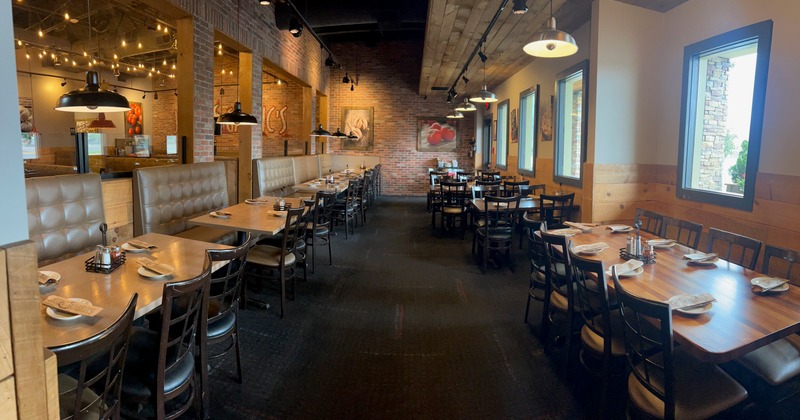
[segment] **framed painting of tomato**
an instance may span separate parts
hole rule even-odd
[[[143,112],[141,103],[135,102],[129,102],[131,109],[125,113],[125,132],[126,138],[132,138],[137,135],[140,135],[144,133],[143,118]]]
[[[434,152],[457,151],[458,142],[457,127],[450,124],[446,118],[440,117],[417,117],[417,150],[421,152]]]

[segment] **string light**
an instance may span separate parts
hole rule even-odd
[[[121,44],[124,47],[128,46],[127,45],[126,40],[124,39],[122,39]]]
[[[64,15],[65,20],[69,21],[70,17],[68,12],[65,12]]]

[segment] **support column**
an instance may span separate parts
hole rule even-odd
[[[246,199],[251,198],[252,192],[251,173],[251,169],[253,134],[260,132],[260,126],[240,125],[238,128],[239,152],[238,157],[238,198],[240,203]],[[253,115],[254,103],[253,54],[251,53],[240,52],[238,56],[238,77],[239,83],[238,90],[243,112]],[[258,85],[260,85],[260,76]]]
[[[313,104],[314,90],[312,87],[304,86],[302,93],[303,107],[302,112],[303,132],[300,133],[301,138],[305,139],[306,143],[310,143],[313,138],[309,136],[312,131],[317,128],[319,123],[315,125],[313,117]],[[312,153],[310,149],[308,153]]]
[[[329,109],[329,97],[322,95],[317,95],[318,120],[329,132],[334,132],[335,128],[330,125],[330,121],[328,113]],[[332,139],[331,137],[316,137],[312,147],[312,154],[320,154],[325,153],[324,144]]]

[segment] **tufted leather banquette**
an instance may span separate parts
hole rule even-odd
[[[271,157],[252,160],[253,186],[253,196],[278,195],[281,187],[286,188],[286,193],[292,193],[290,187],[328,174],[332,172],[339,172],[348,168],[353,169],[359,168],[362,164],[372,168],[381,162],[380,156],[352,155],[342,155],[325,154],[321,155],[313,155],[289,157]]]
[[[151,232],[166,234],[209,242],[232,242],[235,236],[229,231],[205,227],[189,227],[187,221],[192,218],[228,206],[227,182],[224,163],[220,162],[211,162],[144,168],[135,170],[133,174],[134,230],[136,236]]]
[[[105,221],[100,175],[95,174],[75,174],[26,179],[26,190],[28,221],[30,239],[36,243],[39,266],[45,265],[89,251],[102,242],[102,235],[98,227]]]

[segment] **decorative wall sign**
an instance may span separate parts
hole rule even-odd
[[[553,132],[552,128],[553,126],[553,112],[552,112],[554,100],[554,96],[551,94],[549,103],[544,102],[540,103],[541,113],[539,124],[540,126],[540,133],[541,141],[551,141],[553,138],[552,134]]]
[[[371,151],[374,147],[374,122],[373,107],[362,108],[356,107],[342,107],[341,123],[343,127],[343,133],[357,137],[353,139],[348,138],[342,139],[342,150],[349,150]]]
[[[443,117],[417,117],[417,150],[421,152],[431,152],[456,151],[458,142],[457,127],[449,124],[447,118]]]

